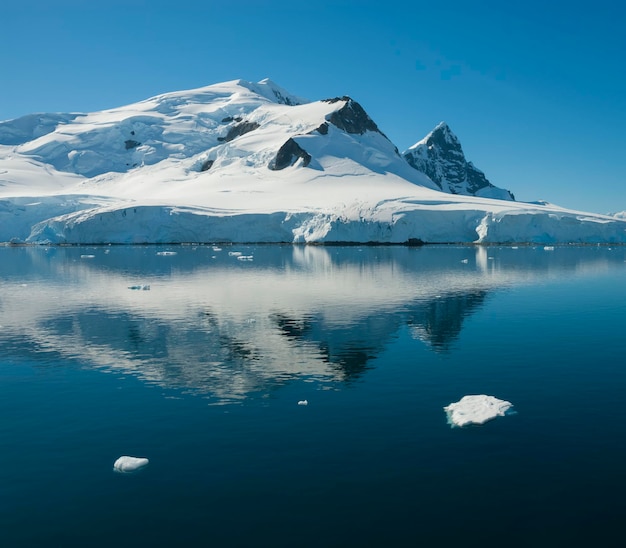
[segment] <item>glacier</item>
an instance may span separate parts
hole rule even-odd
[[[39,244],[306,243],[367,243],[392,244],[455,243],[626,244],[626,219],[619,215],[603,215],[565,209],[545,202],[516,202],[510,192],[493,186],[472,164],[465,161],[457,139],[445,125],[436,127],[448,144],[431,156],[417,143],[413,148],[427,164],[407,160],[354,99],[345,96],[316,101],[296,97],[267,78],[257,83],[235,80],[192,90],[163,94],[138,103],[94,113],[34,114],[0,123],[0,242]],[[457,157],[445,157],[445,147],[452,148]],[[462,168],[471,175],[450,178]]]

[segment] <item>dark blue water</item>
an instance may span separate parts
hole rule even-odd
[[[626,433],[626,249],[621,247],[493,248],[449,247],[401,248],[233,247],[187,246],[180,247],[0,248],[0,545],[5,546],[483,546],[490,542],[510,546],[623,546]],[[517,413],[477,427],[451,428],[442,407],[468,394],[488,394],[513,402]],[[121,455],[146,456],[151,464],[136,474],[113,473],[113,462]],[[253,260],[242,260],[228,252],[240,252]],[[151,290],[132,290],[133,285],[149,285]]]

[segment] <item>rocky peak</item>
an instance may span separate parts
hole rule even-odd
[[[360,104],[348,96],[345,96],[324,100],[330,104],[341,101],[345,102],[344,106],[335,111],[328,117],[328,121],[340,129],[352,134],[363,134],[367,131],[373,131],[381,133],[374,121],[367,114]]]
[[[441,122],[423,139],[411,147],[402,154],[405,159],[412,167],[425,174],[438,185],[442,191],[454,194],[471,195],[508,200],[514,200],[514,195],[507,190],[497,187],[490,183],[483,172],[476,168],[472,163],[467,161],[463,152],[460,141],[445,122]]]

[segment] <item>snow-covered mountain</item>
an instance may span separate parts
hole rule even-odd
[[[411,166],[430,177],[442,191],[455,194],[468,195],[507,200],[514,200],[514,196],[510,191],[499,188],[490,183],[483,172],[477,169],[472,163],[467,161],[464,154],[459,140],[444,121],[440,124],[423,139],[416,143],[403,153],[403,156]]]
[[[467,168],[463,157],[453,157],[452,134],[446,129],[447,146],[437,158],[441,169],[425,173],[410,165],[357,102],[346,96],[311,102],[295,96],[267,79],[257,83],[238,80],[191,90],[164,94],[131,105],[94,113],[36,114],[0,123],[0,241],[43,243],[305,242],[376,242],[385,243],[456,242],[626,242],[626,222],[616,217],[586,214],[539,202],[532,204],[513,202],[507,192],[489,197],[480,195],[495,188],[465,177],[465,190],[478,196],[461,194],[450,177],[455,165]],[[446,178],[448,192],[442,192],[441,172]]]

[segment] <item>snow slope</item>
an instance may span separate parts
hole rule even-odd
[[[626,243],[626,222],[618,217],[586,214],[543,203],[532,204],[445,192],[426,174],[410,166],[357,102],[346,96],[311,102],[294,96],[267,79],[257,83],[236,80],[193,90],[160,95],[138,103],[101,112],[33,115],[0,123],[0,241],[43,243],[310,242],[378,242],[382,243],[457,242],[587,242]]]

